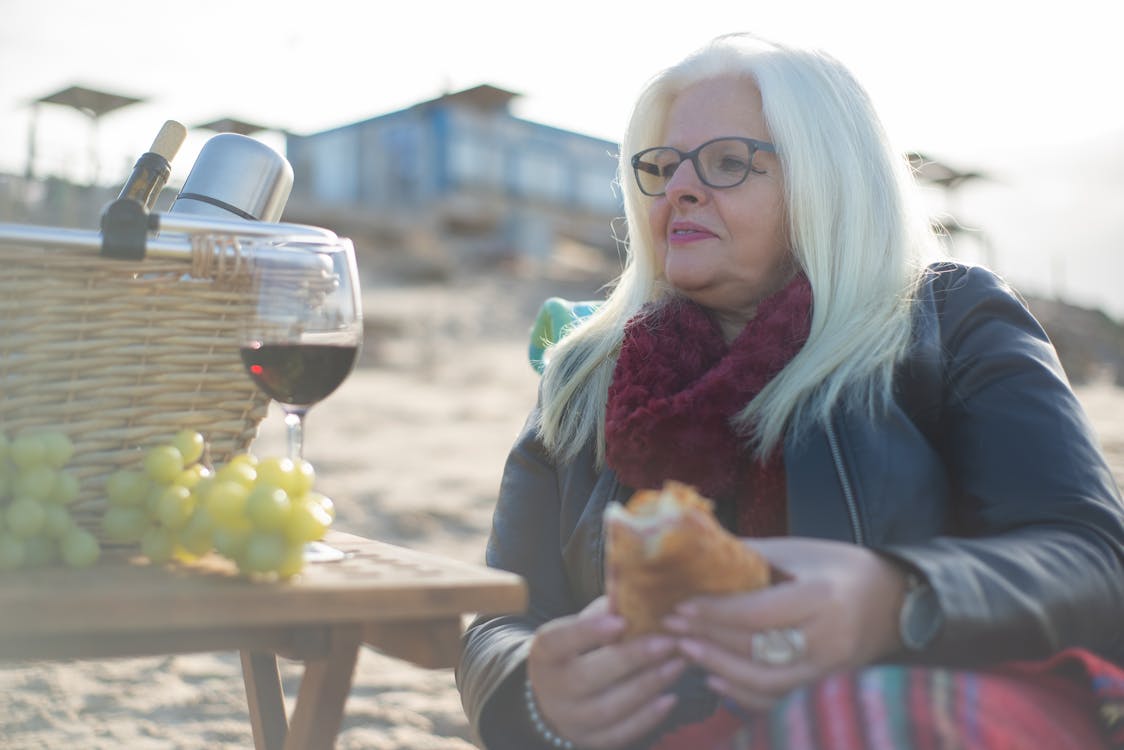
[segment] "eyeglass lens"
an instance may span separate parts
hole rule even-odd
[[[715,139],[704,144],[693,152],[685,153],[671,147],[658,147],[641,152],[634,160],[634,171],[642,191],[649,195],[663,195],[668,182],[683,161],[691,160],[702,182],[711,187],[719,188],[732,187],[744,181],[751,169],[755,148],[751,143],[740,139]]]

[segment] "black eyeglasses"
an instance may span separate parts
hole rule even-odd
[[[664,195],[667,183],[683,161],[691,161],[701,181],[711,188],[727,188],[734,187],[744,182],[750,172],[761,174],[766,172],[753,166],[753,158],[758,151],[776,153],[773,144],[755,139],[738,137],[720,137],[706,142],[689,152],[684,152],[672,147],[656,147],[643,150],[632,157],[631,162],[637,183],[642,193],[653,197]]]

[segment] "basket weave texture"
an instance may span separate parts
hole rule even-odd
[[[10,439],[22,432],[49,429],[69,435],[77,450],[66,468],[80,480],[81,492],[71,511],[77,521],[101,538],[100,518],[106,507],[104,482],[118,468],[138,468],[146,448],[168,441],[179,429],[192,428],[206,436],[212,462],[222,463],[251,445],[270,400],[256,388],[244,370],[239,354],[239,326],[254,304],[247,266],[201,262],[200,255],[213,249],[213,243],[197,243],[194,259],[126,261],[102,258],[96,252],[29,246],[0,246],[0,428]]]

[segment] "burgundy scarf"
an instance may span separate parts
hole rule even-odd
[[[681,298],[649,306],[628,323],[608,394],[606,417],[606,460],[624,484],[636,488],[657,488],[668,478],[688,483],[720,504],[733,501],[736,511],[736,532],[743,536],[765,536],[786,534],[785,481],[781,451],[776,449],[764,463],[752,459],[745,436],[736,433],[730,422],[796,354],[806,341],[810,325],[812,297],[810,283],[799,273],[786,287],[758,304],[756,314],[732,343],[727,344],[717,323],[703,307]]]

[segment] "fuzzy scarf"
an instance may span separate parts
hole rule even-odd
[[[800,273],[785,287],[760,303],[754,316],[733,342],[727,344],[715,319],[702,307],[681,297],[649,306],[628,323],[608,394],[605,437],[607,463],[627,487],[656,488],[669,478],[690,484],[719,505],[733,504],[735,532],[744,536],[783,535],[786,531],[785,479],[781,451],[777,450],[764,462],[752,459],[748,436],[738,434],[730,422],[796,354],[805,343],[810,327],[812,297],[810,283]]]

